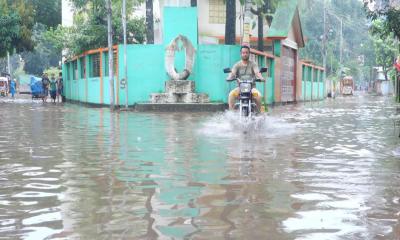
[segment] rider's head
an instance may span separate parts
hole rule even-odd
[[[244,45],[244,46],[241,47],[240,51],[241,55],[241,59],[244,61],[248,61],[249,60],[250,50],[249,46]]]

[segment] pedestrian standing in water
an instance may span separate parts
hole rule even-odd
[[[11,80],[10,85],[10,90],[11,96],[14,100],[14,96],[16,92],[16,80],[14,79],[15,80]]]
[[[55,78],[54,74],[51,75],[50,84],[50,95],[53,103],[55,103],[56,99],[57,91],[57,82]]]
[[[60,71],[59,76],[57,80],[57,101],[58,103],[61,97],[61,101],[63,101],[63,81],[62,74]]]
[[[47,100],[49,85],[50,82],[48,77],[47,73],[44,73],[42,77],[42,82],[43,92],[43,96],[42,98],[43,102],[46,102]]]

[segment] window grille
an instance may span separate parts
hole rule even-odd
[[[226,20],[226,7],[223,0],[209,0],[209,22],[215,24],[225,24]]]
[[[98,53],[96,54],[94,54],[90,55],[91,63],[91,72],[90,77],[99,77],[100,75],[100,57]]]

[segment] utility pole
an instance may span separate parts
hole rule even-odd
[[[327,39],[326,32],[326,0],[324,0],[323,3],[323,22],[324,26],[323,39],[323,69],[324,67],[323,75],[323,79],[325,82],[325,86],[326,84],[326,60],[327,50],[326,43]],[[332,91],[333,85],[331,82],[332,86],[331,87],[331,91]],[[325,92],[325,96],[327,93],[328,92]]]
[[[341,18],[337,18],[340,20],[340,74],[342,70],[342,58],[343,52],[342,54],[343,50],[343,22]]]
[[[112,36],[113,38],[112,27],[112,13],[111,0],[106,0],[107,15],[108,35],[108,49],[109,63],[108,61],[109,68],[109,72],[110,100],[110,109],[113,110],[115,109],[114,100],[114,84],[113,57],[113,43]]]
[[[7,67],[8,73],[11,79],[11,70],[10,55],[8,50],[7,52]]]
[[[127,64],[127,40],[126,21],[126,0],[123,0],[122,13],[123,32],[124,44],[124,66],[125,84],[125,90],[126,96],[125,107],[127,110],[128,106],[128,83]]]

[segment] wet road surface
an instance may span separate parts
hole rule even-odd
[[[0,238],[9,239],[274,239],[400,239],[400,147],[399,130],[394,127],[397,107],[390,98],[363,96],[356,96],[320,102],[275,107],[267,117],[260,117],[250,123],[239,123],[232,113],[139,113],[129,112],[111,113],[105,108],[89,108],[71,104],[44,104],[24,99],[8,100],[0,99],[1,114],[0,123]]]

